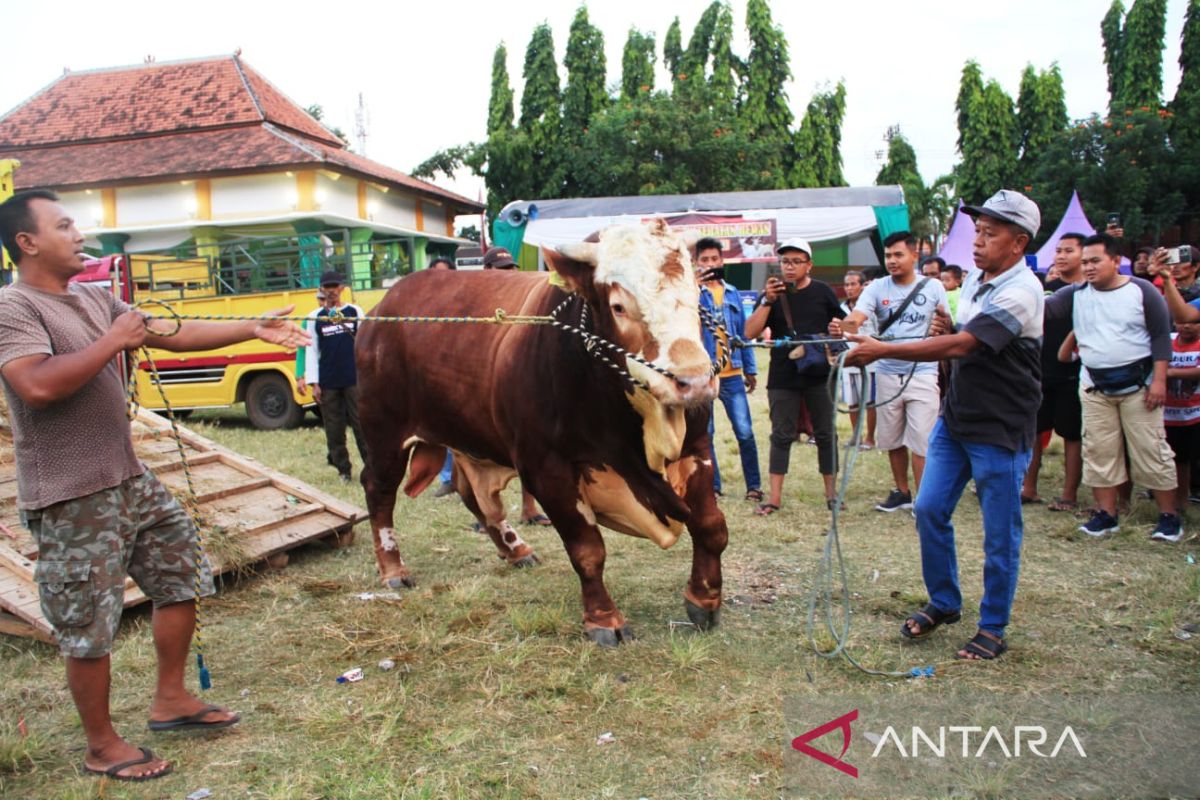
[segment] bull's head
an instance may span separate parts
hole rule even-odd
[[[596,312],[595,332],[670,373],[670,378],[629,359],[628,371],[647,384],[658,401],[669,406],[692,405],[713,400],[719,387],[701,339],[698,307],[699,291],[693,275],[687,242],[660,219],[644,225],[615,226],[600,232],[597,241],[564,246],[556,253],[547,251],[547,259],[574,292],[583,296]]]

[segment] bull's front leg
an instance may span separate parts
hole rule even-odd
[[[725,517],[716,502],[713,486],[713,470],[707,446],[703,456],[692,456],[694,467],[686,483],[685,501],[691,511],[686,525],[693,541],[692,571],[684,594],[686,612],[690,621],[700,630],[708,630],[718,625],[722,598],[721,556],[728,542],[728,531]]]
[[[593,512],[578,492],[577,485],[563,478],[573,473],[567,463],[550,464],[544,461],[538,476],[522,477],[525,483],[552,521],[562,540],[572,565],[580,580],[584,613],[583,617],[585,636],[601,647],[613,647],[633,639],[633,635],[623,615],[617,608],[603,583],[606,549]]]
[[[399,553],[397,537],[394,525],[394,509],[399,485],[403,479],[407,464],[408,451],[394,446],[388,447],[386,442],[373,442],[368,450],[368,460],[361,477],[368,509],[373,538],[374,549],[382,583],[389,588],[414,587],[416,583]]]

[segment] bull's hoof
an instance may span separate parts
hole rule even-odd
[[[599,647],[616,647],[625,642],[631,642],[635,638],[629,626],[625,625],[618,629],[602,628],[598,627],[587,629],[586,634],[589,639]]]
[[[690,622],[700,631],[707,631],[718,626],[720,618],[720,607],[712,610],[705,609],[695,604],[691,601],[685,598],[685,609]]]
[[[518,569],[525,568],[530,568],[540,564],[540,559],[534,554],[532,553],[511,563],[511,566]]]
[[[414,577],[410,575],[387,578],[384,582],[387,587],[394,590],[398,590],[404,588],[413,588],[417,585]]]

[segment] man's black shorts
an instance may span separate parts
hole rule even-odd
[[[1042,402],[1037,415],[1037,428],[1039,433],[1053,429],[1059,436],[1068,441],[1080,441],[1082,437],[1082,414],[1078,382],[1073,381],[1064,383],[1058,382],[1043,386]]]

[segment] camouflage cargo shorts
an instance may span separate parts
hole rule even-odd
[[[195,599],[198,587],[201,597],[214,593],[212,574],[206,558],[202,564],[197,581],[195,530],[188,513],[149,471],[115,487],[24,514],[39,550],[34,572],[44,616],[53,625],[62,655],[78,658],[98,658],[110,653],[124,603],[126,575],[132,578],[156,607]]]

